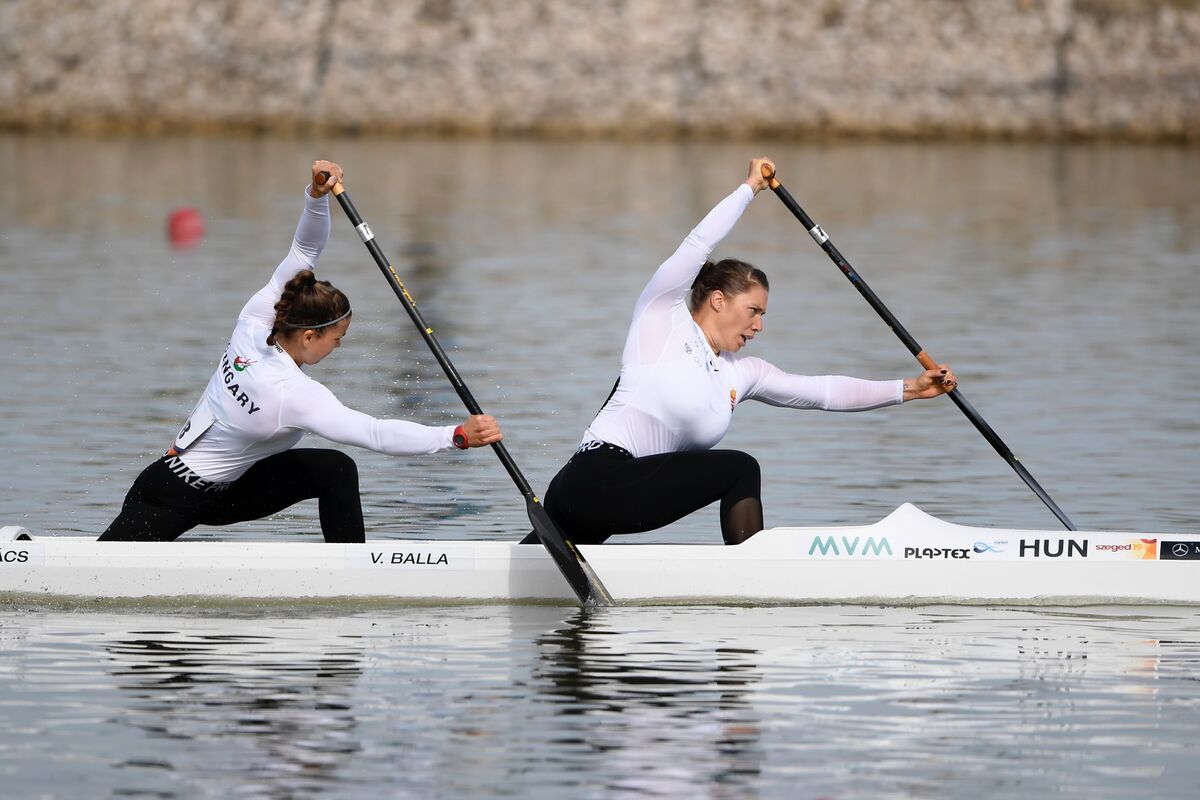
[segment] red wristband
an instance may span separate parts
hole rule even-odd
[[[467,449],[469,446],[468,438],[462,425],[458,425],[453,432],[452,441],[454,446],[459,449]]]

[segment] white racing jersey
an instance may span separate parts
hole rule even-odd
[[[267,284],[243,306],[232,336],[202,397],[173,445],[187,466],[207,481],[226,482],[237,479],[257,461],[294,447],[307,431],[332,441],[393,455],[429,454],[451,448],[454,426],[431,427],[400,420],[381,420],[343,406],[327,387],[307,376],[282,347],[265,344],[275,320],[274,306],[287,282],[301,270],[313,269],[330,233],[328,195],[314,199],[305,191],[305,206],[290,250]]]
[[[636,457],[672,452],[709,449],[717,444],[727,432],[736,404],[752,399],[778,406],[841,411],[862,411],[903,402],[903,380],[872,381],[840,376],[805,376],[786,373],[760,358],[729,352],[715,354],[685,303],[694,279],[718,243],[728,234],[754,196],[752,189],[743,183],[701,221],[669,259],[659,267],[638,299],[624,349],[618,387],[584,433],[583,443],[602,441],[622,447]]]

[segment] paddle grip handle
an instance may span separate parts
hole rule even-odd
[[[778,189],[781,185],[777,178],[775,176],[775,170],[765,163],[760,167],[763,178],[767,180],[769,187],[773,190]]]
[[[328,171],[322,171],[318,173],[318,177],[322,186],[330,179],[331,175]],[[341,195],[344,189],[340,181],[331,190],[335,197]]]

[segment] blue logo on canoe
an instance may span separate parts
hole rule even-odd
[[[886,553],[889,557],[894,555],[891,545],[886,537],[867,537],[864,543],[859,536],[852,537],[840,536],[841,547],[839,548],[838,540],[831,536],[815,536],[807,554],[811,556],[818,553],[823,556],[828,555],[840,556],[844,553],[849,556],[880,556]]]

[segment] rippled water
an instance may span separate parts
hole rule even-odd
[[[0,521],[44,533],[96,533],[108,524],[133,477],[169,440],[206,382],[241,306],[287,249],[312,157],[340,159],[355,200],[481,404],[504,422],[512,455],[538,489],[547,484],[612,386],[632,302],[644,280],[708,208],[740,182],[750,155],[772,154],[788,187],[922,344],[958,370],[964,392],[1080,528],[1157,532],[1200,531],[1200,150],[1122,146],[637,143],[337,140],[0,138],[10,191],[0,194],[0,312],[7,321],[0,392]],[[121,609],[8,606],[0,612],[0,782],[12,796],[542,796],[881,797],[1189,796],[1200,782],[1195,609],[630,608],[588,617],[559,607]],[[724,444],[749,450],[763,463],[767,524],[871,523],[906,500],[955,523],[1055,529],[1055,520],[948,401],[854,415],[797,413],[746,403]],[[890,377],[915,373],[913,360],[776,199],[762,194],[718,253],[752,260],[771,275],[770,314],[753,350],[790,371]],[[315,374],[352,407],[434,424],[460,417],[460,405],[355,235],[338,213],[321,271],[349,293],[356,311],[350,338]],[[519,537],[527,527],[519,497],[493,456],[480,452],[400,460],[357,451],[370,536]],[[311,537],[318,529],[314,508],[304,504],[280,517],[191,537]],[[163,236],[168,210],[187,204],[204,212],[210,234],[200,249],[173,251]],[[713,541],[718,525],[711,509],[642,540]]]
[[[218,617],[160,613],[0,614],[0,710],[7,722],[0,762],[8,794],[69,797],[86,785],[88,796],[165,797],[467,797],[1048,797],[1182,797],[1197,786],[1200,634],[1193,611],[910,609],[817,608],[625,609],[594,615],[546,607],[483,607],[278,616],[248,610]]]

